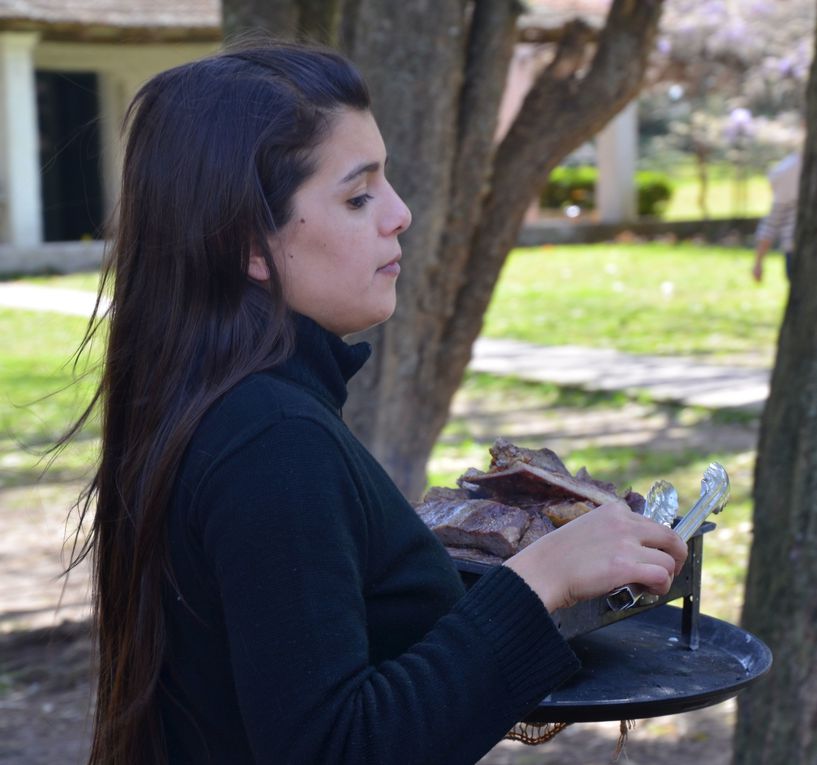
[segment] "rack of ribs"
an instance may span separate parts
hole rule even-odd
[[[613,484],[593,479],[584,467],[573,476],[558,456],[547,448],[535,450],[519,447],[500,437],[490,449],[491,463],[486,472],[471,467],[457,480],[458,488],[431,487],[416,508],[417,513],[455,558],[499,564],[545,534],[604,503],[624,500],[635,512],[643,512],[645,498],[629,489],[620,493]]]

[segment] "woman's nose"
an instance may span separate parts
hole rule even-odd
[[[392,198],[387,221],[386,230],[387,234],[399,234],[408,229],[412,221],[412,216],[411,211],[399,195],[391,188]]]

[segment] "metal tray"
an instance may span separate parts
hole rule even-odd
[[[594,722],[644,718],[686,712],[712,705],[730,698],[765,674],[771,666],[772,654],[768,647],[755,636],[734,625],[702,614],[698,626],[699,645],[694,651],[685,646],[680,636],[683,619],[682,608],[665,605],[635,614],[630,618],[570,641],[582,664],[582,669],[567,682],[549,695],[523,721],[530,723],[559,722]]]
[[[553,613],[552,617],[563,637],[570,639],[645,612],[683,597],[683,617],[680,636],[684,645],[693,649],[697,646],[703,548],[703,535],[717,527],[711,522],[705,522],[688,543],[688,557],[681,572],[676,576],[669,592],[665,596],[645,598],[632,608],[621,611],[614,611],[609,608],[605,597],[596,598]],[[466,587],[470,586],[495,566],[489,564],[456,558],[452,558]]]

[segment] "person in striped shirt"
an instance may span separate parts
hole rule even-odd
[[[770,212],[760,223],[756,232],[756,256],[752,272],[754,279],[758,282],[762,281],[763,273],[763,261],[768,251],[777,243],[780,249],[784,253],[787,277],[791,280],[791,267],[797,211],[797,200],[802,157],[798,151],[789,155],[776,165],[769,174],[769,180],[772,188],[773,200]]]

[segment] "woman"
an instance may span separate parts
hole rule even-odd
[[[89,544],[95,560],[95,606],[100,668],[92,763],[473,763],[529,709],[577,669],[578,662],[555,628],[547,612],[634,581],[663,594],[687,553],[677,535],[616,505],[603,508],[532,545],[465,592],[451,561],[374,459],[350,433],[340,417],[348,380],[369,357],[368,344],[348,345],[340,338],[389,318],[402,259],[398,237],[410,224],[410,212],[385,179],[386,149],[371,113],[366,87],[350,64],[332,52],[302,46],[278,45],[225,53],[160,74],[141,88],[131,109],[119,221],[107,274],[115,277],[103,374],[98,396],[103,416],[102,458],[83,507],[97,503]]]

